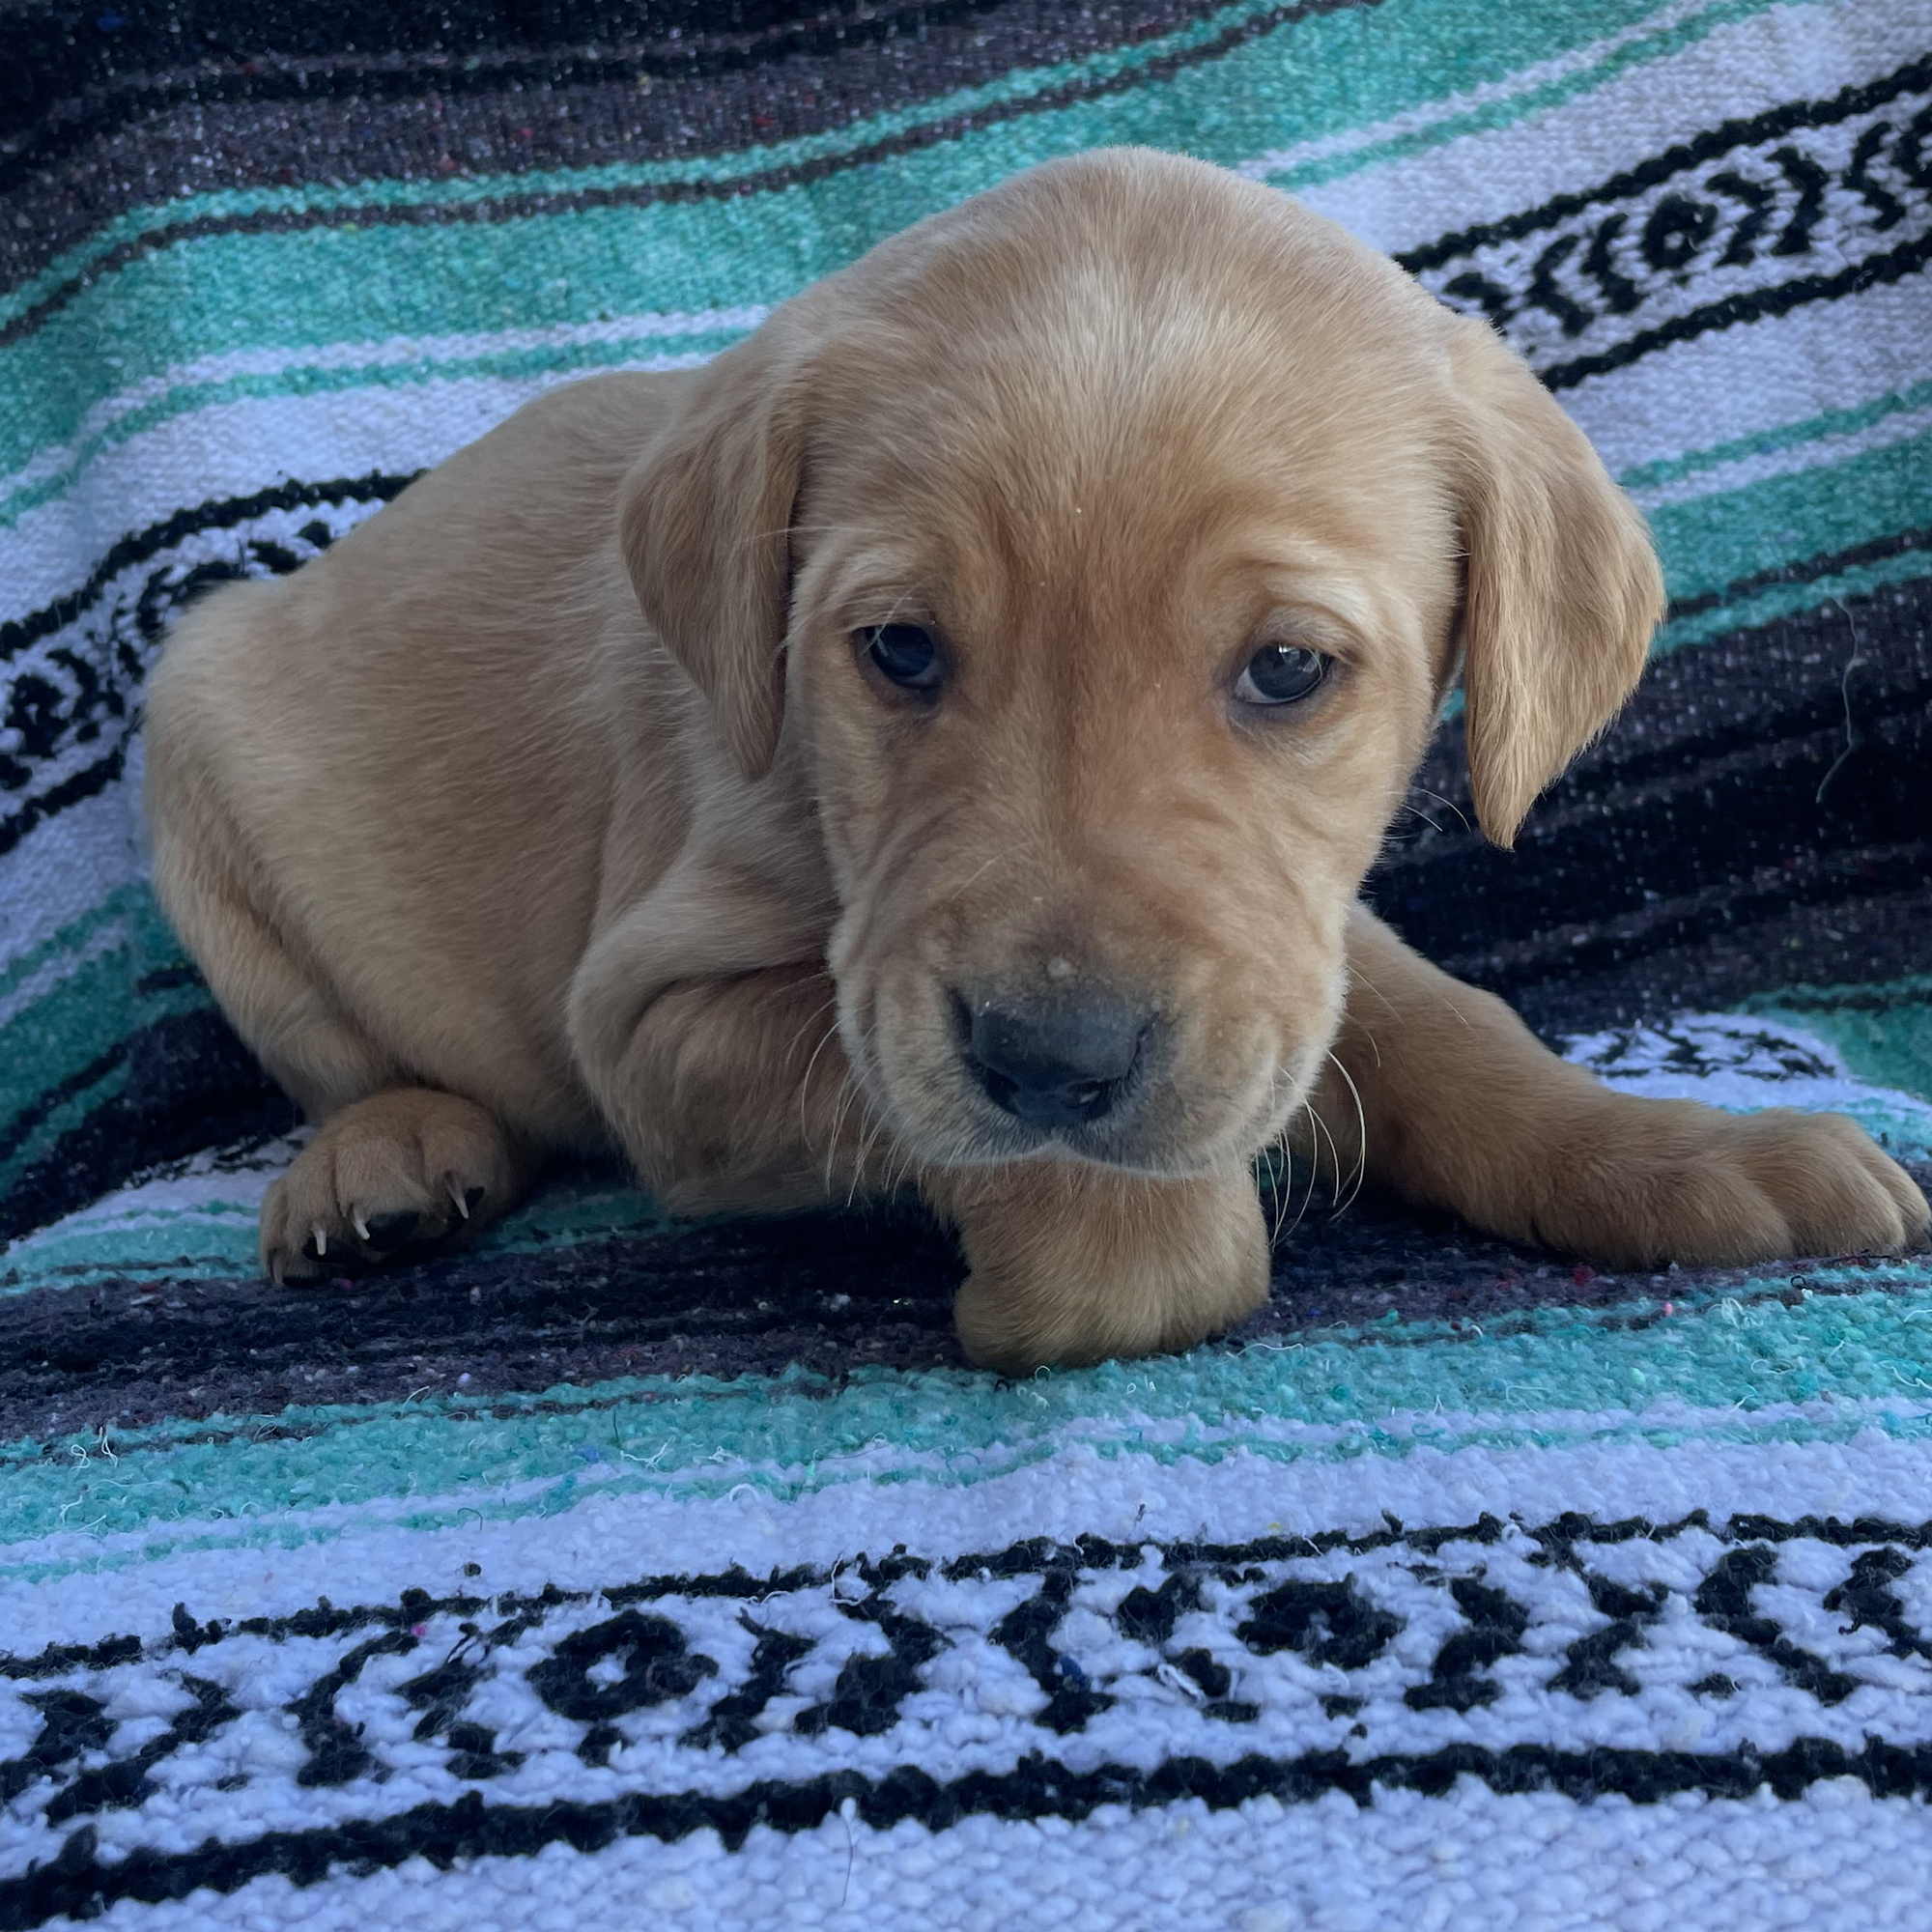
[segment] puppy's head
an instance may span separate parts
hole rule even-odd
[[[749,780],[795,759],[816,803],[842,909],[830,948],[845,1043],[873,1105],[926,1161],[965,1165],[1056,1151],[1155,1174],[1205,1172],[1247,1155],[1282,1129],[1321,1067],[1347,993],[1344,923],[1459,665],[1464,668],[1474,795],[1486,830],[1506,843],[1539,789],[1607,719],[1637,677],[1662,593],[1646,533],[1577,432],[1491,332],[1439,307],[1390,263],[1275,193],[1191,161],[1121,150],[1042,167],[908,232],[798,299],[696,380],[689,407],[627,482],[621,536],[644,611],[711,702],[723,744]]]

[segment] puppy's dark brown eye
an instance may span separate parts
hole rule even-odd
[[[924,629],[905,623],[871,627],[858,635],[872,665],[892,683],[913,691],[926,692],[935,689],[940,679],[940,665],[936,642]]]
[[[1306,646],[1276,644],[1264,647],[1249,660],[1236,688],[1236,698],[1259,707],[1279,707],[1305,700],[1319,689],[1332,667],[1332,658]]]

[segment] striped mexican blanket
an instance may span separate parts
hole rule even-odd
[[[0,1927],[1058,1925],[1084,1928],[1924,1926],[1932,1871],[1932,1265],[1838,1257],[1747,1271],[1605,1276],[1444,1227],[1292,1197],[1270,1307],[1229,1345],[1012,1386],[961,1368],[946,1326],[953,1251],[905,1212],[674,1228],[610,1171],[569,1173],[467,1257],[315,1294],[254,1280],[253,1209],[297,1128],[224,1028],[145,889],[137,818],[141,681],[171,614],[210,582],[294,567],[539,388],[593,369],[690,363],[887,233],[1043,156],[1126,140],[1188,151],[1303,195],[1514,337],[1653,519],[1674,601],[1642,692],[1505,855],[1473,835],[1452,721],[1372,889],[1401,930],[1632,1091],[1849,1110],[1932,1181],[1932,27],[1922,1],[1094,0],[549,0],[545,7],[9,0],[0,11]]]

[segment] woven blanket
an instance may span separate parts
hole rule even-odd
[[[1932,1904],[1932,1264],[1837,1255],[1747,1269],[1610,1275],[1273,1177],[1282,1226],[1269,1305],[1234,1338],[1186,1355],[1009,1382],[965,1368],[948,1326],[957,1252],[908,1209],[677,1226],[610,1168],[570,1169],[465,1256],[301,1292],[256,1278],[254,1210],[303,1130],[230,1035],[149,895],[138,831],[141,684],[172,614],[212,582],[295,568],[535,391],[594,369],[691,364],[880,238],[1037,159],[1120,141],[1183,150],[1297,193],[1515,340],[1652,519],[1673,600],[1644,686],[1505,854],[1476,836],[1452,716],[1369,889],[1402,933],[1628,1092],[1845,1110],[1932,1183],[1932,33],[1923,1],[1247,0],[717,0],[279,4],[279,0],[3,0],[0,20],[0,1932],[23,1928],[1068,1926],[1082,1928],[1925,1927]]]

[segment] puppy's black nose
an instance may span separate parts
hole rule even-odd
[[[966,1025],[967,1061],[988,1096],[1003,1110],[1037,1127],[1066,1127],[1097,1120],[1111,1109],[1135,1063],[1151,1015],[1118,1001],[1091,1000],[1008,1007],[959,1003]]]

